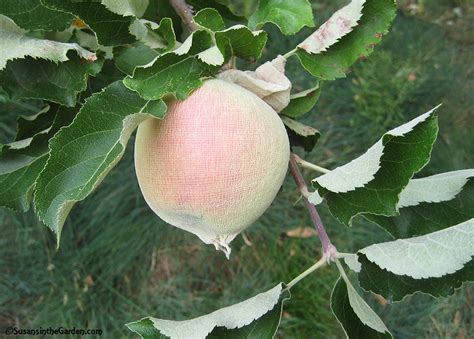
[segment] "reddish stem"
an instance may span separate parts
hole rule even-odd
[[[297,155],[291,153],[289,165],[290,171],[294,179],[299,190],[303,196],[303,199],[308,210],[311,218],[316,228],[317,232],[322,244],[323,249],[323,253],[328,260],[332,260],[337,252],[335,246],[331,242],[328,236],[324,226],[315,205],[311,204],[307,198],[308,194],[308,189],[301,172],[297,164],[296,159]]]
[[[189,5],[187,4],[185,0],[170,0],[170,3],[177,13],[181,18],[191,32],[192,32],[198,29],[198,26],[192,21],[193,15],[193,8]]]

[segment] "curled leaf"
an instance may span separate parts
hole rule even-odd
[[[333,313],[342,327],[347,338],[390,338],[392,337],[384,323],[362,298],[358,294],[350,282],[345,282],[343,278],[339,278],[334,287],[331,294],[331,309]]]
[[[255,94],[270,105],[278,112],[284,109],[290,101],[291,82],[284,74],[286,59],[279,55],[277,58],[260,66],[254,71],[243,71],[231,69],[223,72],[218,75],[220,79],[234,83],[247,89]]]
[[[180,321],[167,320],[148,317],[136,322],[127,325],[131,330],[137,332],[144,339],[148,333],[162,334],[173,339],[188,338],[203,339],[216,330],[223,333],[221,334],[231,335],[234,331],[225,331],[225,329],[230,330],[245,329],[245,327],[256,322],[265,317],[267,313],[276,311],[276,321],[272,321],[268,324],[264,324],[265,329],[264,333],[270,337],[273,336],[278,326],[281,315],[281,307],[277,308],[283,292],[283,287],[281,283],[268,291],[259,294],[242,302],[223,308],[203,316],[188,320]],[[241,333],[247,337],[252,331],[251,328],[249,333]]]
[[[438,132],[435,108],[403,125],[389,131],[364,154],[350,162],[314,179],[313,182],[319,193],[327,202],[331,213],[339,220],[349,226],[354,215],[367,213],[380,215],[391,216],[397,214],[397,205],[400,193],[412,177],[416,173],[426,165],[431,155],[431,150]]]
[[[281,118],[287,130],[291,145],[295,146],[299,146],[303,147],[305,151],[311,151],[315,146],[320,136],[320,132],[312,127],[301,123],[295,120],[289,118],[283,115]],[[310,202],[316,205],[321,200],[319,195],[316,190],[309,198]]]
[[[12,20],[0,14],[0,71],[4,68],[9,60],[18,59],[22,59],[28,56],[35,58],[40,58],[56,62],[63,62],[68,61],[67,52],[71,50],[76,51],[79,56],[89,61],[95,61],[97,58],[95,54],[83,48],[75,43],[66,43],[42,39],[31,38],[25,35],[23,30],[16,25]]]

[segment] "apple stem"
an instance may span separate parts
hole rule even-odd
[[[191,32],[192,32],[198,29],[198,26],[192,21],[194,11],[193,10],[192,6],[188,5],[185,0],[170,0],[170,3],[172,6]]]
[[[308,210],[311,218],[316,228],[319,237],[322,244],[324,258],[325,257],[329,263],[329,261],[334,261],[337,254],[337,249],[331,242],[326,231],[315,205],[311,204],[308,199],[307,196],[308,189],[300,170],[297,163],[296,158],[298,156],[291,152],[290,157],[289,168],[299,190],[303,196],[303,199]]]

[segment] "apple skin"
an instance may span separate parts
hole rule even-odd
[[[253,93],[237,85],[219,79],[210,79],[183,101],[175,100],[169,103],[167,115],[162,120],[151,118],[139,124],[135,144],[135,168],[140,188],[147,203],[160,218],[172,225],[196,234],[203,241],[227,252],[229,243],[238,234],[259,218],[271,204],[280,188],[287,172],[290,150],[288,137],[282,121],[273,109]]]

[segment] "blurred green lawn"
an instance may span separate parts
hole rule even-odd
[[[279,195],[265,215],[245,232],[251,246],[238,237],[232,244],[233,250],[230,262],[212,247],[204,245],[194,236],[167,225],[156,217],[144,202],[135,179],[133,164],[133,139],[124,158],[92,196],[74,208],[65,225],[60,249],[56,250],[52,233],[35,218],[34,213],[20,214],[0,209],[0,328],[13,325],[20,327],[66,327],[103,328],[106,337],[132,337],[123,324],[150,315],[162,318],[183,319],[198,316],[264,291],[282,280],[286,282],[312,264],[320,254],[318,238],[294,238],[286,236],[285,232],[301,226],[312,226],[291,179],[287,178]],[[320,143],[311,154],[299,153],[303,157],[326,167],[333,168],[361,154],[386,130],[423,113],[439,103],[444,103],[439,111],[440,133],[431,164],[423,170],[423,175],[474,166],[472,141],[474,77],[473,27],[474,9],[471,1],[399,1],[400,12],[390,32],[369,59],[358,63],[347,78],[326,84],[319,104],[304,120],[322,132]],[[401,303],[387,305],[368,294],[368,299],[397,338],[466,338],[474,336],[473,312],[474,287],[465,284],[452,298],[436,300],[426,295],[414,295]],[[279,338],[338,338],[344,335],[329,309],[329,295],[338,272],[333,266],[324,268],[307,278],[294,288],[291,299],[286,305]],[[358,219],[350,229],[338,224],[323,207],[321,213],[331,237],[340,251],[351,251],[387,237],[375,226]],[[0,143],[11,140],[15,132],[12,128],[16,114],[34,114],[34,104],[3,102],[0,106]],[[310,31],[305,30],[295,37],[285,38],[269,26],[271,34],[266,59],[290,49]],[[313,83],[293,59],[288,64],[288,74],[295,81],[295,90],[303,90]],[[318,23],[322,22],[342,1],[320,1],[314,10]],[[315,174],[306,172],[308,180]]]

